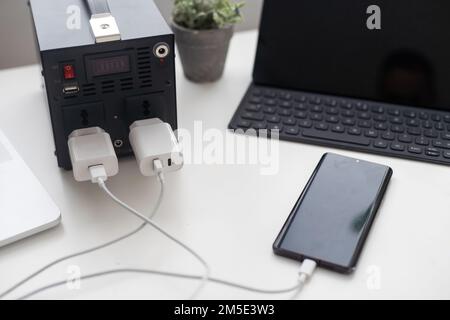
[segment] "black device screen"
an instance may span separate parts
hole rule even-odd
[[[93,76],[99,76],[110,75],[129,72],[131,71],[130,62],[130,58],[127,54],[122,56],[104,57],[90,60],[91,71]]]
[[[274,244],[274,250],[277,254],[300,260],[306,258],[315,260],[320,265],[342,272],[351,272],[355,266],[361,249],[382,199],[392,174],[392,170],[385,166],[329,153],[323,156],[318,166],[309,181]]]
[[[254,80],[257,84],[386,102],[405,105],[450,110],[450,1],[444,0],[265,0],[257,54],[254,72]]]

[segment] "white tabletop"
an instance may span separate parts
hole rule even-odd
[[[297,279],[298,263],[272,254],[272,243],[321,156],[330,151],[392,166],[394,175],[356,270],[350,277],[319,269],[299,297],[307,299],[329,299],[450,298],[450,209],[450,169],[442,166],[295,143],[281,142],[279,170],[276,175],[261,175],[261,167],[254,165],[231,165],[189,164],[181,171],[167,176],[167,192],[156,220],[169,231],[197,249],[211,265],[214,276],[265,288],[290,287]],[[75,182],[70,173],[57,168],[48,109],[44,98],[39,66],[0,71],[0,126],[61,209],[63,217],[62,224],[57,228],[0,249],[0,292],[49,261],[77,250],[83,249],[113,238],[137,226],[140,222],[110,201],[92,184]],[[185,80],[178,63],[178,107],[180,127],[193,130],[195,121],[202,121],[204,129],[216,128],[225,134],[227,125],[250,82],[256,44],[256,31],[237,34],[233,39],[224,77],[217,83],[200,85]],[[85,273],[126,266],[202,274],[202,268],[192,257],[153,230],[149,228],[137,236],[113,247],[54,267],[15,294],[11,298],[47,283],[66,279],[73,266],[78,266]],[[196,287],[197,282],[140,275],[116,275],[97,280],[82,282],[81,290],[55,289],[35,297],[44,299],[61,298],[87,299],[91,298],[186,299]],[[133,159],[123,159],[120,163],[120,174],[109,181],[110,187],[120,198],[147,213],[155,202],[158,190],[157,180],[141,176]],[[233,299],[286,298],[290,295],[260,295],[209,284],[199,297],[206,299]],[[240,141],[249,138],[226,133]]]

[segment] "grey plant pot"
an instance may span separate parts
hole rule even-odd
[[[200,83],[216,81],[222,77],[229,48],[229,44],[234,32],[234,27],[231,26],[219,29],[205,30],[193,30],[182,27],[172,22],[172,26],[175,36],[177,45],[185,75],[189,80]]]

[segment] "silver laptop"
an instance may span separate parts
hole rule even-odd
[[[0,247],[32,235],[58,225],[60,221],[60,211],[50,197],[2,132],[0,130]]]

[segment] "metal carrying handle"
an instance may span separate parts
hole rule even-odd
[[[98,15],[111,14],[111,12],[108,4],[108,0],[85,0],[86,5],[92,17],[93,16]]]
[[[121,40],[121,34],[118,27],[116,21],[111,12],[108,4],[108,0],[84,0],[85,3],[91,15],[90,22],[91,28],[96,41],[96,43],[100,43]]]

